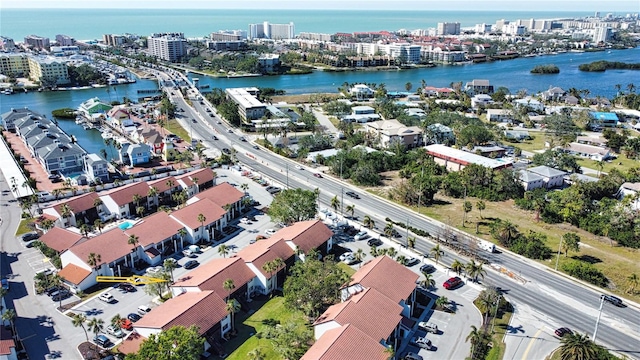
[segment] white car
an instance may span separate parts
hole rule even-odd
[[[125,336],[124,332],[119,328],[113,325],[110,325],[106,328],[106,332],[111,335],[115,336],[117,338],[121,338]]]
[[[352,257],[354,256],[353,252],[345,252],[339,256],[340,261],[345,261],[347,258]]]
[[[274,235],[277,231],[274,229],[267,229],[265,232],[266,235],[270,236]]]
[[[304,168],[300,165],[296,165],[296,168],[300,170],[304,170]]]
[[[247,224],[251,224],[251,222],[248,218],[244,217],[240,219],[240,223]]]
[[[108,293],[104,293],[99,296],[99,299],[104,302],[109,303],[111,303],[116,300],[115,299],[111,294],[107,292]]]
[[[354,240],[358,241],[359,240],[363,240],[369,237],[369,234],[365,231],[364,230],[359,232],[354,236]]]
[[[435,324],[430,322],[426,322],[422,321],[424,322],[419,322],[418,326],[419,328],[432,333],[437,334],[438,332],[438,326]]]

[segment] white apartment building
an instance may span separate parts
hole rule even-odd
[[[593,42],[597,44],[598,43],[604,43],[606,42],[611,38],[612,34],[612,30],[610,27],[606,27],[602,26],[604,27],[596,27],[593,31]]]
[[[256,24],[249,24],[249,34],[248,32],[249,39],[254,39],[263,38],[276,40],[287,39],[292,39],[295,37],[294,33],[295,27],[293,21],[288,24],[271,24],[265,20],[265,22]]]
[[[24,43],[27,45],[36,49],[48,49],[50,45],[50,41],[49,38],[39,36],[35,35],[29,35],[24,38]]]
[[[50,81],[58,85],[61,85],[70,83],[68,68],[65,62],[50,56],[43,57],[37,56],[39,57],[29,57],[29,75],[30,79],[41,82],[45,81],[48,82]]]
[[[266,110],[266,105],[263,103],[256,97],[259,91],[257,88],[229,88],[224,90],[228,98],[238,104],[238,111],[241,117],[245,120],[253,120],[262,118],[265,114]]]
[[[25,75],[29,73],[29,58],[27,54],[21,53],[0,53],[0,74],[8,76],[15,75],[16,77]]]
[[[154,56],[166,61],[173,62],[177,61],[186,54],[186,40],[182,34],[174,33],[170,34],[152,34],[148,39],[148,47],[150,55]]]
[[[380,45],[380,49],[387,55],[394,59],[400,59],[404,62],[409,63],[420,63],[420,55],[421,47],[420,45],[404,44],[393,43],[393,44]]]
[[[527,31],[526,27],[522,25],[518,25],[517,23],[511,23],[504,25],[502,28],[502,32],[503,34],[512,35],[524,35]]]
[[[307,40],[311,40],[324,42],[328,42],[332,41],[332,34],[316,33],[302,32],[298,34],[298,38]]]
[[[439,35],[459,35],[460,33],[460,24],[459,22],[455,23],[451,23],[445,22],[443,23],[438,23],[437,25],[436,34]]]

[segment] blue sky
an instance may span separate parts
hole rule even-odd
[[[341,1],[331,0],[324,1],[310,0],[287,1],[257,0],[241,0],[231,1],[209,0],[98,0],[64,0],[60,1],[44,0],[2,0],[0,8],[121,8],[126,9],[163,8],[172,9],[176,8],[205,9],[346,9],[360,10],[362,9],[379,10],[391,9],[398,10],[403,8],[417,10],[477,10],[494,11],[498,10],[513,11],[588,11],[636,13],[640,11],[640,0],[614,0],[610,1],[594,0],[539,0],[535,1],[523,0],[407,0],[345,0]]]

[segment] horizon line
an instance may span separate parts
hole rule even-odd
[[[467,11],[493,13],[498,12],[505,12],[520,13],[524,12],[537,13],[579,13],[594,12],[594,10],[524,10],[502,9],[487,10],[483,9],[474,9],[460,10],[456,8],[420,9],[399,9],[377,8],[368,9],[350,8],[317,8],[313,7],[305,8],[296,7],[268,8],[262,8],[258,7],[249,9],[245,8],[209,7],[184,7],[180,8],[170,7],[156,7],[152,8],[142,7],[134,7],[130,8],[122,7],[107,7],[103,6],[89,7],[8,7],[0,6],[0,10],[235,10],[239,10],[243,11],[250,10],[273,11],[286,10],[298,10],[302,11],[313,10],[340,11],[356,11],[360,12],[365,11],[393,11],[404,12],[427,11],[450,11],[463,12]],[[599,10],[600,13],[640,13],[640,10]]]

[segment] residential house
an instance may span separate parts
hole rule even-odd
[[[573,142],[566,146],[563,150],[567,153],[578,156],[591,159],[597,161],[603,161],[608,159],[612,157],[611,149],[604,147],[584,144]]]
[[[406,126],[398,121],[396,120],[383,120],[366,124],[365,128],[368,133],[373,135],[377,139],[380,146],[384,148],[390,148],[396,144],[400,144],[408,148],[414,148],[422,145],[423,135],[423,130],[417,126]]]
[[[230,258],[214,259],[202,265],[190,272],[188,276],[176,280],[171,287],[171,291],[174,297],[186,292],[193,292],[212,291],[216,293],[223,299],[234,298],[242,303],[250,300],[254,293],[256,284],[255,283],[256,274],[247,266],[242,258],[236,257]],[[224,285],[227,280],[232,280],[234,288],[229,290],[225,289]]]
[[[122,163],[127,165],[134,166],[147,163],[151,161],[151,155],[152,157],[151,148],[149,145],[143,143],[133,144],[126,142],[122,144],[122,147],[119,151],[119,156]]]
[[[148,197],[150,186],[145,182],[136,182],[113,189],[101,196],[104,206],[110,214],[114,214],[118,218],[124,218],[136,215],[137,213],[136,208],[140,206],[144,207],[146,209],[153,205],[154,199],[149,199]]]
[[[608,141],[605,139],[598,136],[579,136],[576,138],[576,142],[580,144],[584,144],[601,147],[606,147]]]
[[[475,79],[465,84],[464,90],[471,95],[484,94],[491,94],[495,91],[492,84],[491,86],[489,80]]]
[[[297,222],[281,229],[271,236],[271,239],[283,239],[298,255],[303,261],[306,255],[312,250],[317,250],[320,255],[324,256],[328,254],[332,248],[332,244],[333,231],[326,226],[321,220],[310,220]]]
[[[136,127],[130,113],[125,105],[119,105],[121,106],[116,106],[107,111],[107,120],[110,125],[128,134],[127,128]]]
[[[231,220],[239,215],[244,207],[243,201],[247,196],[247,194],[243,193],[227,182],[223,182],[211,188],[197,194],[187,202],[187,203],[196,201],[207,198],[214,202],[227,211],[227,220]],[[183,177],[182,181],[186,181]]]
[[[475,146],[471,149],[466,148],[468,147],[463,148],[463,150],[474,154],[492,158],[500,158],[504,156],[506,152],[506,149],[500,146],[494,145],[478,145],[480,146]]]
[[[109,180],[108,162],[96,154],[91,153],[86,155],[84,163],[84,173],[93,181],[105,182]]]
[[[486,117],[488,122],[509,122],[509,123],[514,121],[513,111],[511,110],[499,109],[487,109]]]
[[[222,229],[227,226],[227,211],[217,204],[212,200],[208,198],[204,198],[193,202],[189,202],[183,208],[171,213],[170,216],[184,226],[187,232],[187,239],[192,244],[200,242],[211,242],[222,237]]]
[[[545,188],[549,189],[563,186],[564,182],[564,177],[566,174],[566,172],[555,169],[551,167],[545,166],[539,166],[533,167],[526,170],[531,173],[536,174],[542,177]]]
[[[566,91],[559,87],[551,87],[547,90],[542,92],[541,96],[543,100],[548,101],[561,101],[566,95]]]
[[[167,177],[155,180],[151,180],[147,182],[150,188],[154,188],[155,195],[150,199],[155,206],[165,205],[173,201],[171,195],[181,190],[181,185],[174,176],[167,176]]]
[[[363,99],[372,97],[374,94],[374,92],[371,88],[364,84],[355,84],[350,90],[349,88],[349,93],[354,96],[355,96],[359,99]]]
[[[179,235],[180,230],[185,226],[163,211],[160,211],[144,218],[133,226],[123,231],[130,238],[137,238],[137,244],[133,259],[140,259],[153,266],[162,264],[164,257],[184,249],[183,239]]]
[[[640,182],[633,183],[629,182],[626,182],[621,185],[617,194],[618,199],[621,200],[626,197],[629,197],[631,201],[630,201],[632,209],[636,210],[640,210],[640,198],[638,195],[640,192]]]
[[[10,131],[15,132],[16,128],[15,124],[16,120],[26,118],[32,116],[36,118],[44,118],[44,116],[29,109],[26,107],[24,108],[16,108],[18,109],[13,108],[9,111],[2,114],[2,124],[4,128]]]
[[[619,123],[619,119],[617,114],[612,112],[589,112],[590,124],[593,129],[610,128],[616,127]]]
[[[348,115],[342,117],[342,121],[348,122],[365,123],[371,121],[375,121],[380,119],[380,115],[375,113],[375,109],[369,106],[356,106],[352,108],[352,114]]]
[[[50,207],[43,209],[43,214],[48,214],[59,223],[62,227],[77,226],[79,222],[90,225],[93,225],[95,220],[101,218],[101,215],[104,211],[102,204],[103,202],[96,192],[89,192],[58,203]]]
[[[106,113],[111,110],[112,106],[108,104],[103,102],[97,97],[84,101],[77,109],[78,114],[85,117],[85,118],[95,122],[99,119],[106,120]]]
[[[283,284],[286,273],[286,269],[293,265],[295,258],[295,251],[281,238],[271,236],[271,238],[258,241],[250,246],[248,246],[239,251],[236,256],[243,259],[246,265],[253,271],[256,276],[254,283],[254,293],[268,294]],[[280,259],[284,263],[277,270],[271,273],[268,272],[263,268],[266,263],[274,261],[276,259]]]
[[[140,143],[148,145],[151,149],[153,155],[162,155],[164,148],[165,143],[164,138],[159,132],[152,128],[143,128],[140,132],[133,135],[134,139]]]
[[[493,103],[493,99],[489,95],[485,94],[475,94],[471,99],[471,105],[473,109],[476,109],[481,108]]]
[[[424,144],[451,144],[455,143],[455,135],[453,131],[450,127],[443,125],[439,123],[435,123],[426,127]]]
[[[61,227],[55,226],[42,235],[39,239],[39,241],[43,242],[46,246],[60,253],[64,252],[71,247],[79,242],[84,237],[80,234]]]
[[[353,324],[346,324],[325,331],[301,358],[301,360],[325,360],[342,359],[348,354],[357,354],[359,358],[370,360],[385,360],[389,359],[389,354],[386,348],[377,340],[373,338]]]
[[[480,165],[495,170],[512,167],[512,162],[502,159],[493,159],[465,151],[456,149],[440,144],[433,144],[425,147],[428,153],[433,156],[435,161],[440,165],[444,166],[451,171],[458,171],[471,164]]]
[[[405,109],[404,110],[405,114],[412,117],[416,119],[422,119],[426,118],[427,114],[426,113],[423,109],[419,108],[407,108]]]
[[[513,100],[513,103],[515,108],[521,108],[523,107],[531,111],[541,112],[544,111],[544,104],[537,100],[531,97],[525,97],[527,98]]]
[[[528,191],[544,187],[545,183],[544,179],[541,175],[525,170],[521,170],[518,172],[520,181],[525,191]]]
[[[504,130],[503,133],[505,138],[508,139],[517,141],[521,141],[531,139],[531,137],[528,131],[526,130]]]
[[[134,323],[134,331],[142,336],[148,338],[152,333],[156,335],[175,326],[181,326],[188,327],[195,325],[198,329],[200,335],[206,338],[211,337],[219,339],[231,329],[230,316],[226,309],[226,303],[220,295],[213,291],[203,291],[201,292],[187,292],[168,300],[161,305],[154,308],[141,319]],[[203,351],[208,349],[211,345],[206,342]]]

